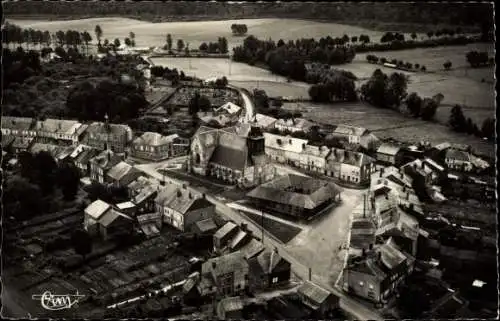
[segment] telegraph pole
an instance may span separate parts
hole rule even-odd
[[[264,244],[264,213],[265,212],[261,211],[261,220],[262,220],[261,224],[262,240],[262,244]]]

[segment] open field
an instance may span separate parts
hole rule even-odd
[[[471,145],[477,150],[482,153],[493,156],[494,154],[494,148],[493,144],[482,141],[475,137],[464,134],[455,133],[443,124],[432,122],[428,122],[418,119],[410,118],[392,110],[375,108],[358,102],[359,103],[346,103],[331,105],[324,104],[300,103],[285,103],[284,108],[301,111],[304,117],[319,122],[331,124],[344,124],[364,127],[370,130],[374,131],[375,135],[381,138],[387,138],[392,137],[398,140],[412,142],[418,142],[422,140],[426,140],[434,144],[445,142],[452,142]],[[464,113],[480,124],[481,119],[476,117],[479,113],[485,116],[493,117],[493,110],[476,109],[472,110],[466,109]],[[449,108],[441,106],[438,110],[438,120],[445,123],[449,116]]]
[[[289,242],[296,236],[301,232],[301,229],[291,225],[282,223],[268,217],[259,215],[253,213],[247,212],[241,212],[248,217],[254,222],[260,226],[263,224],[264,229],[266,230],[278,239],[285,244]]]
[[[94,36],[93,30],[98,23],[103,29],[103,37],[111,41],[115,38],[125,39],[131,31],[135,33],[137,46],[164,46],[166,34],[170,33],[174,40],[174,45],[179,38],[190,44],[190,48],[198,48],[202,42],[217,41],[217,37],[227,37],[229,48],[242,44],[244,37],[233,36],[230,27],[233,23],[246,24],[248,28],[248,33],[253,35],[260,39],[286,40],[302,38],[317,38],[329,36],[334,37],[342,37],[345,33],[349,36],[358,36],[362,34],[368,35],[373,42],[378,42],[383,32],[371,30],[359,27],[328,22],[318,22],[296,19],[277,19],[276,18],[206,21],[174,22],[153,23],[133,19],[116,17],[117,18],[97,18],[55,21],[6,19],[6,20],[23,28],[33,28],[54,32],[61,30],[73,29],[82,31],[87,30]]]

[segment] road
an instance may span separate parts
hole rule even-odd
[[[242,106],[245,110],[245,114],[244,121],[246,122],[250,122],[253,120],[255,113],[255,109],[254,104],[252,100],[247,93],[243,90],[241,88],[230,85],[227,87],[232,88],[238,90],[243,100],[243,106]]]

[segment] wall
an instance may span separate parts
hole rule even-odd
[[[344,270],[344,282],[347,281],[348,289],[357,295],[370,300],[374,302],[379,302],[381,294],[380,283],[376,280],[374,276],[369,275],[355,271],[348,270]],[[373,295],[371,298],[369,295],[369,291],[373,291]],[[373,285],[373,290],[370,290],[369,285]],[[363,282],[363,286],[360,285],[360,282]]]
[[[212,206],[205,208],[198,209],[187,213],[186,214],[184,218],[184,230],[187,231],[191,229],[192,224],[193,224],[199,221],[210,218],[214,218],[213,217],[215,213],[215,207],[213,204]]]

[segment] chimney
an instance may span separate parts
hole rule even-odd
[[[193,199],[193,196],[191,192],[189,192],[189,199]]]
[[[313,269],[309,268],[309,281],[311,281],[312,277],[312,270]]]
[[[212,263],[212,268],[215,269],[216,267],[216,263],[214,260]]]
[[[366,255],[366,251],[364,247],[362,250],[362,257],[365,257]]]
[[[385,169],[386,168],[381,168],[381,173],[383,174]]]
[[[111,153],[108,152],[107,155],[108,161],[111,161]]]
[[[402,192],[406,192],[406,186],[403,186],[402,190],[404,191]]]
[[[380,250],[378,253],[378,259],[381,260],[382,254]]]
[[[182,193],[179,189],[177,192],[177,197],[181,197],[182,195]]]
[[[406,194],[406,199],[409,200],[409,196],[410,194],[408,191]]]
[[[249,231],[248,230],[248,227],[246,223],[242,223],[241,226],[241,230],[245,232]]]
[[[382,177],[383,173],[383,168],[380,172],[379,178],[380,177]]]
[[[414,205],[415,204],[411,203],[409,205],[410,210],[414,211],[412,210],[414,210]]]
[[[425,165],[423,161],[421,163],[421,169],[424,169],[425,167]]]
[[[372,250],[373,249],[373,245],[371,242],[369,245],[369,250]]]

